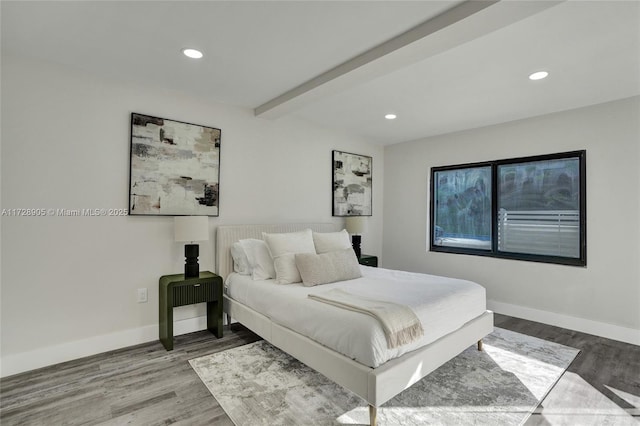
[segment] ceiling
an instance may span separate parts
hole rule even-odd
[[[198,1],[131,1],[127,2],[5,1],[0,2],[2,52],[59,63],[109,78],[177,91],[208,100],[253,109],[258,116],[272,121],[290,115],[365,137],[373,143],[390,144],[640,95],[640,1]],[[205,58],[193,61],[180,53],[185,46],[203,50]],[[548,70],[549,78],[532,82],[526,77],[536,70]],[[391,111],[399,117],[393,121],[383,119]]]

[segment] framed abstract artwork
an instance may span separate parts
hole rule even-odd
[[[186,215],[219,216],[219,178],[221,129],[214,128],[135,113],[131,113],[129,215]]]
[[[333,192],[333,216],[372,216],[372,157],[350,153],[335,150],[332,152]]]

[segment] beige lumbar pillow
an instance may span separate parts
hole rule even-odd
[[[302,281],[305,286],[310,286],[354,279],[362,276],[359,264],[352,247],[344,249],[320,254],[302,253],[295,254],[295,262],[300,274]]]

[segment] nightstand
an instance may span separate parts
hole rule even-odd
[[[219,338],[223,337],[222,315],[223,297],[223,282],[221,277],[208,271],[201,271],[198,278],[185,279],[184,274],[164,275],[159,280],[159,339],[167,351],[173,349],[173,308],[181,306],[205,302],[207,303],[207,329]]]
[[[369,255],[365,254],[361,254],[360,258],[358,260],[359,264],[367,266],[376,267],[378,266],[378,260],[377,256]]]

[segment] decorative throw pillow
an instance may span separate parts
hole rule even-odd
[[[247,256],[253,280],[264,280],[276,278],[273,259],[272,259],[267,246],[263,240],[255,239],[245,239],[239,241],[241,245],[244,249]]]
[[[303,282],[304,286],[310,286],[354,279],[362,276],[360,266],[353,250],[350,246],[349,248],[320,254],[313,254],[301,253],[295,255],[295,261]]]
[[[340,250],[351,247],[351,243],[349,235],[347,231],[343,229],[342,231],[336,232],[329,232],[323,233],[313,232],[313,237],[316,253],[320,254],[328,252]]]
[[[281,284],[285,284],[301,282],[301,278],[295,263],[295,253],[315,253],[315,247],[313,241],[312,232],[309,228],[303,231],[287,233],[277,233],[275,234],[263,233],[263,237],[266,244],[273,259],[276,279],[276,283]]]
[[[235,272],[244,275],[251,275],[251,268],[249,264],[248,258],[246,253],[240,242],[234,242],[231,247],[231,254],[233,261],[233,267]]]

